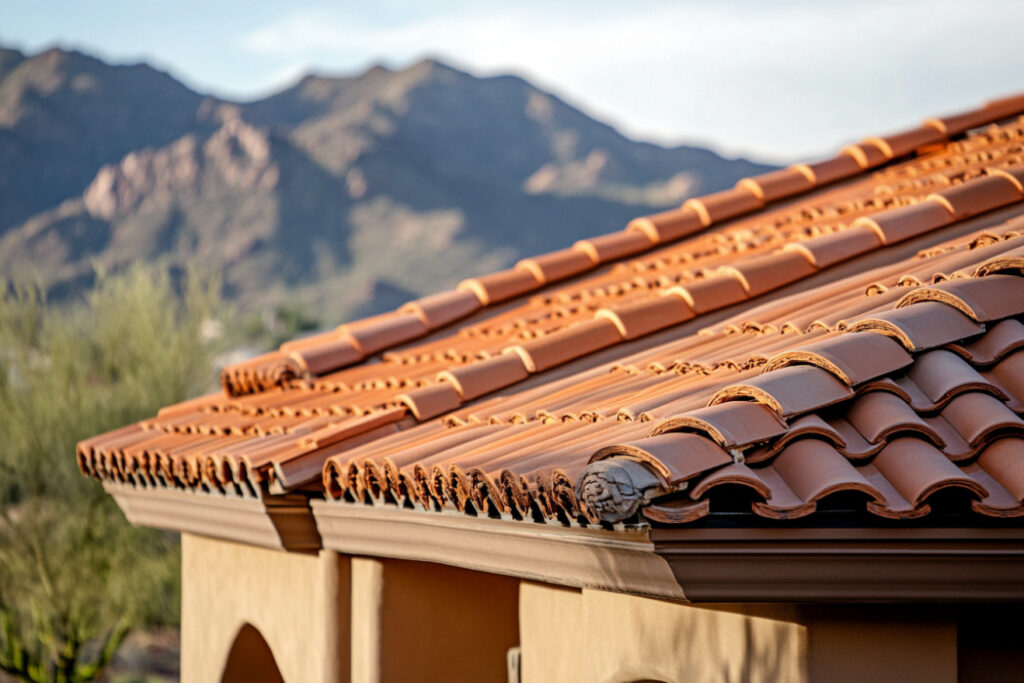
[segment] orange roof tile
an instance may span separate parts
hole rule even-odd
[[[966,511],[994,518],[1024,517],[1024,117],[1024,96],[997,100],[967,114],[926,120],[919,128],[863,141],[822,162],[801,164],[740,181],[733,189],[689,200],[678,209],[636,219],[623,230],[578,242],[565,250],[522,260],[514,268],[465,281],[457,289],[413,301],[395,311],[282,345],[280,349],[223,369],[223,392],[169,407],[153,418],[79,443],[78,462],[86,475],[139,488],[167,488],[255,497],[294,491],[347,505],[380,504],[572,525],[628,523],[691,524],[724,513],[776,519],[807,518],[838,505],[852,519],[907,519]]]

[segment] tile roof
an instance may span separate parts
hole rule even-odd
[[[974,520],[1024,516],[1024,116],[1024,96],[994,101],[966,114],[929,120],[916,129],[847,146],[831,160],[794,166],[743,180],[729,190],[689,200],[677,209],[636,219],[622,231],[599,236],[405,305],[396,311],[345,325],[223,369],[223,391],[167,407],[154,418],[79,443],[78,464],[88,476],[141,489],[179,489],[253,498],[296,491],[340,503],[386,505],[565,524],[627,523],[685,524],[739,512],[748,520],[814,519],[839,505],[851,519],[914,519],[954,508]]]

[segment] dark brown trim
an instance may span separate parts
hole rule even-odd
[[[103,486],[116,501],[131,524],[194,534],[263,547],[295,551],[315,551],[321,549],[321,541],[307,499],[301,495],[273,496],[265,495],[262,499],[224,496],[200,492],[148,489],[107,482]]]
[[[1024,600],[1024,529],[822,529],[757,529],[652,529],[650,533],[656,553],[668,561],[688,600],[695,602],[864,602],[887,601],[924,602],[971,602]]]

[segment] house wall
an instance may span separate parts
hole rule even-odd
[[[648,680],[679,682],[700,681],[783,681],[825,683],[861,680],[876,683],[957,682],[958,676],[957,608],[900,606],[693,605],[586,589],[573,589],[523,582],[520,597],[521,668],[524,682],[612,682]]]
[[[809,681],[813,683],[856,680],[905,683],[985,680],[1024,669],[1024,653],[1000,623],[1015,611],[991,606],[837,605],[697,605],[596,590],[567,588],[424,562],[345,556],[327,550],[317,554],[290,553],[183,535],[182,680],[198,682],[278,680],[267,663],[271,655],[283,681],[507,681],[506,656],[510,648],[520,647],[519,667],[523,682],[716,681]]]
[[[284,680],[315,683],[346,680],[349,668],[349,559],[331,551],[322,551],[318,554],[290,553],[182,534],[182,681],[215,683],[240,672],[225,670],[236,637],[247,624],[255,628],[268,646]],[[248,671],[248,680],[254,683],[261,681]],[[269,671],[264,680],[275,680]],[[245,657],[235,657],[235,662],[245,661]]]

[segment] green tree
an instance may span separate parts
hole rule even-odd
[[[78,473],[73,447],[79,440],[154,414],[159,408],[201,392],[211,384],[213,343],[203,336],[204,323],[220,311],[219,288],[215,279],[188,275],[178,293],[167,273],[139,267],[118,275],[100,275],[94,288],[78,304],[51,304],[37,287],[9,284],[0,298],[0,670],[28,681],[87,681],[99,677],[132,627],[177,622],[180,585],[180,549],[175,535],[130,526],[101,487]]]

